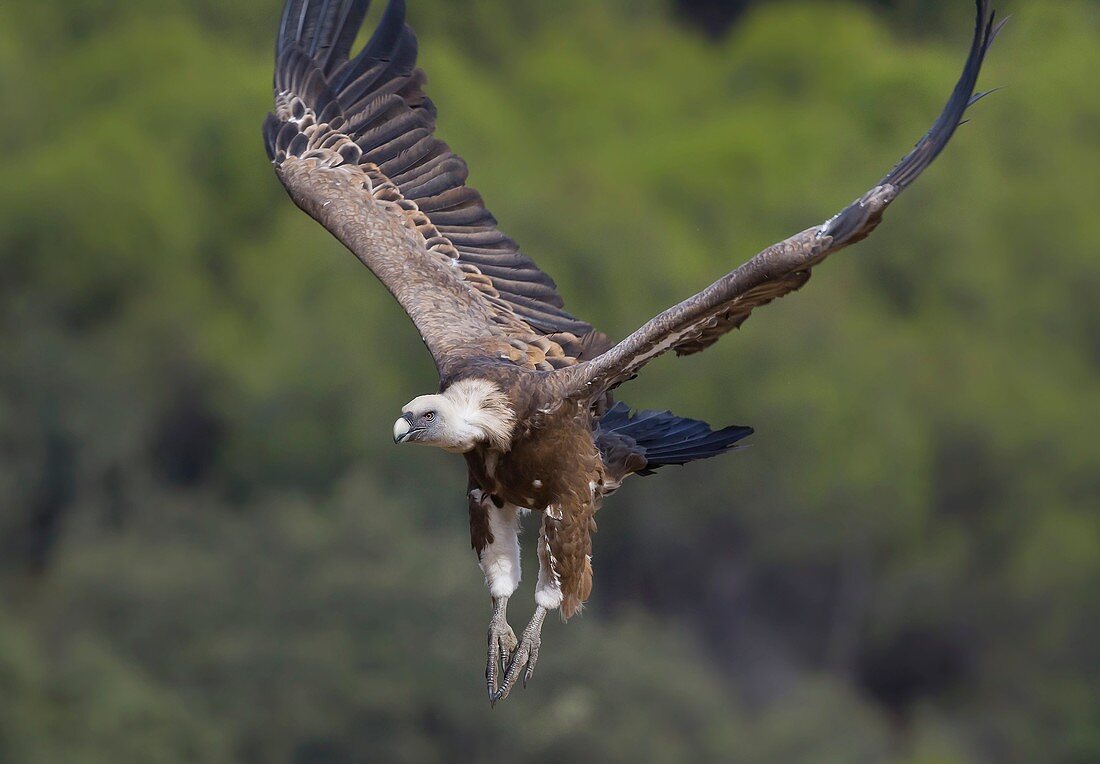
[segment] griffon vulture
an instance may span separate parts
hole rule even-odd
[[[376,275],[413,321],[437,366],[440,392],[412,398],[393,427],[394,442],[432,445],[464,456],[469,472],[468,500],[472,541],[492,599],[486,677],[491,704],[507,696],[517,681],[531,678],[539,655],[541,626],[548,611],[556,609],[567,619],[578,612],[592,588],[591,541],[599,505],[627,476],[721,454],[753,431],[745,426],[713,430],[705,423],[654,410],[633,413],[609,393],[667,350],[683,355],[699,352],[745,321],[752,310],[805,285],[814,267],[829,255],[870,235],[889,204],[927,168],[948,142],[968,107],[982,96],[974,91],[983,59],[1000,28],[986,0],[978,0],[975,35],[960,79],[939,118],[914,149],[868,192],[828,220],[769,247],[711,285],[655,317],[617,344],[565,310],[553,281],[501,231],[476,190],[467,185],[467,164],[434,135],[436,111],[424,90],[425,76],[416,66],[417,41],[405,18],[404,0],[390,0],[371,39],[353,58],[350,53],[370,0],[287,0],[277,32],[274,110],[264,125],[265,143],[275,171],[296,204],[324,226]],[[529,510],[541,514],[535,614],[518,639],[506,619],[507,602],[520,583],[519,515]]]

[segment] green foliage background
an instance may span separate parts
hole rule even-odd
[[[802,293],[766,309],[704,356],[658,362],[621,392],[631,404],[757,427],[751,450],[630,484],[604,506],[596,543],[597,592],[582,619],[548,626],[535,684],[490,713],[481,678],[488,604],[467,539],[462,462],[444,454],[393,450],[389,425],[405,400],[434,388],[433,368],[413,329],[370,275],[288,201],[266,162],[258,130],[270,103],[271,42],[278,2],[49,0],[0,10],[0,135],[5,151],[0,222],[0,762],[685,761],[1083,764],[1100,760],[1100,383],[1100,89],[1100,5],[1082,0],[1023,4],[993,53],[982,84],[1008,88],[982,103],[945,153],[870,241],[828,263]],[[934,119],[956,76],[969,37],[971,5],[943,0],[924,21],[913,9],[806,0],[758,5],[717,42],[681,25],[659,0],[543,3],[419,0],[410,4],[444,137],[463,155],[502,226],[557,279],[571,309],[618,337],[777,239],[826,218],[879,177]],[[512,620],[523,622],[526,597],[517,594]]]

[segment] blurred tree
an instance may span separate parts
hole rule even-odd
[[[462,464],[439,453],[395,454],[386,437],[396,409],[436,380],[414,330],[369,275],[286,199],[265,162],[258,126],[269,105],[275,2],[45,2],[0,13],[0,88],[16,116],[0,123],[7,159],[0,203],[0,761],[531,761],[962,762],[1077,764],[1100,759],[1100,602],[1098,312],[1100,101],[1090,80],[1100,63],[1095,2],[1027,5],[998,44],[983,84],[1011,86],[982,104],[938,165],[894,209],[874,241],[831,262],[802,293],[767,309],[706,355],[656,363],[621,393],[631,403],[757,426],[752,450],[626,486],[600,514],[596,597],[583,619],[552,631],[538,686],[510,710],[481,703],[478,657],[485,598],[466,538]],[[825,218],[881,174],[937,112],[958,66],[970,9],[937,2],[944,32],[913,37],[915,4],[760,3],[716,43],[671,23],[667,3],[569,0],[552,4],[418,0],[411,8],[444,137],[464,156],[501,225],[557,279],[570,307],[615,335],[715,278],[778,237]]]
[[[711,37],[720,38],[748,11],[766,5],[765,0],[672,0],[678,15]],[[953,0],[860,0],[866,5],[887,10],[896,18],[917,23],[924,27],[941,27],[948,15],[954,16],[961,4]]]

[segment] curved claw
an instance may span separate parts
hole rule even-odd
[[[500,684],[499,690],[492,701],[493,705],[498,701],[507,697],[519,677],[520,671],[524,669],[523,685],[525,686],[533,672],[538,653],[538,645],[532,641],[525,635],[513,655],[507,670]]]
[[[541,630],[547,610],[540,606],[523,632],[518,645],[512,654],[510,662],[496,694],[491,700],[493,706],[497,702],[506,698],[519,677],[520,672],[524,671],[522,681],[524,688],[533,675],[538,658],[541,641]]]
[[[525,689],[530,679],[532,678],[538,658],[538,653],[540,642],[537,642],[532,645],[530,654],[522,682],[524,689]]]

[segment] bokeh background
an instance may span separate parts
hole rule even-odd
[[[874,238],[823,266],[805,291],[758,312],[742,330],[699,357],[661,360],[620,392],[630,404],[758,428],[749,450],[630,483],[604,506],[595,543],[596,591],[582,618],[548,625],[535,683],[490,712],[482,676],[489,603],[468,542],[462,461],[435,451],[394,449],[389,428],[404,401],[435,388],[433,368],[412,327],[369,273],[288,201],[265,158],[259,127],[271,101],[272,42],[279,0],[48,0],[0,7],[3,172],[0,184],[0,762],[680,762],[962,764],[1100,762],[1100,87],[1100,2],[1003,2],[1017,15],[993,51],[981,85],[1007,87],[978,106],[939,162],[895,205]],[[871,185],[931,124],[954,82],[971,35],[973,7],[963,0],[793,2],[414,0],[411,10],[443,135],[471,164],[472,178],[507,231],[557,279],[570,308],[616,337],[713,280],[771,242],[824,219]],[[518,626],[531,612],[532,559],[511,613]]]

